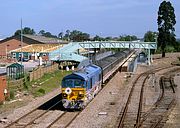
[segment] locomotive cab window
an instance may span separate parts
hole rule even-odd
[[[90,88],[92,88],[92,82],[93,82],[91,77],[90,82]]]
[[[75,89],[77,87],[81,88],[84,87],[84,81],[76,79],[75,78],[74,83]]]
[[[103,74],[99,74],[99,81],[102,79],[101,76]]]
[[[71,79],[67,79],[63,81],[62,86],[64,88],[68,87],[72,88],[73,86],[73,80]]]

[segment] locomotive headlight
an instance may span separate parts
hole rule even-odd
[[[65,93],[68,95],[72,93],[71,87],[70,89],[69,87],[65,89]]]
[[[67,94],[65,93],[61,94],[64,96],[62,97],[67,97]]]

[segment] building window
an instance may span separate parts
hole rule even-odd
[[[13,53],[13,58],[16,58],[16,53]]]

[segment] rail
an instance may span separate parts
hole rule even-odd
[[[138,80],[142,77],[145,77],[142,83],[140,96],[139,101],[138,111],[137,114],[136,123],[134,125],[135,128],[137,128],[141,127],[143,123],[148,117],[153,110],[155,110],[155,109],[160,103],[163,99],[164,95],[164,85],[162,84],[163,82],[163,78],[160,79],[160,83],[162,88],[162,92],[160,97],[159,97],[157,101],[154,105],[156,107],[152,107],[152,109],[151,109],[146,113],[141,116],[142,110],[143,94],[143,93],[145,82],[148,78],[149,74],[155,73],[168,68],[172,68],[174,66],[170,66],[166,67],[159,67],[153,70],[150,70],[141,74],[137,77],[133,83],[133,84],[129,93],[129,95],[125,105],[123,108],[123,109],[120,120],[117,126],[119,128],[120,128],[124,127],[124,123],[123,125],[128,109],[128,108],[132,95],[133,92],[136,84]]]

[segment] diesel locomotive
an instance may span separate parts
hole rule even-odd
[[[101,61],[101,65],[100,63],[94,64],[89,64],[89,65],[82,68],[77,71],[76,71],[69,75],[65,76],[62,80],[61,86],[62,97],[62,101],[64,108],[69,109],[83,109],[97,94],[101,89],[102,87],[103,80],[103,76],[107,74],[113,68],[119,63],[127,57],[133,51],[129,50],[126,50],[113,55],[108,59],[104,59],[104,61]]]
[[[82,109],[88,102],[88,101],[92,100],[97,93],[98,93],[101,88],[102,76],[102,70],[99,66],[92,64],[89,65],[79,70],[74,72],[71,74],[64,77],[62,81],[62,101],[63,105],[65,108],[74,109]]]

